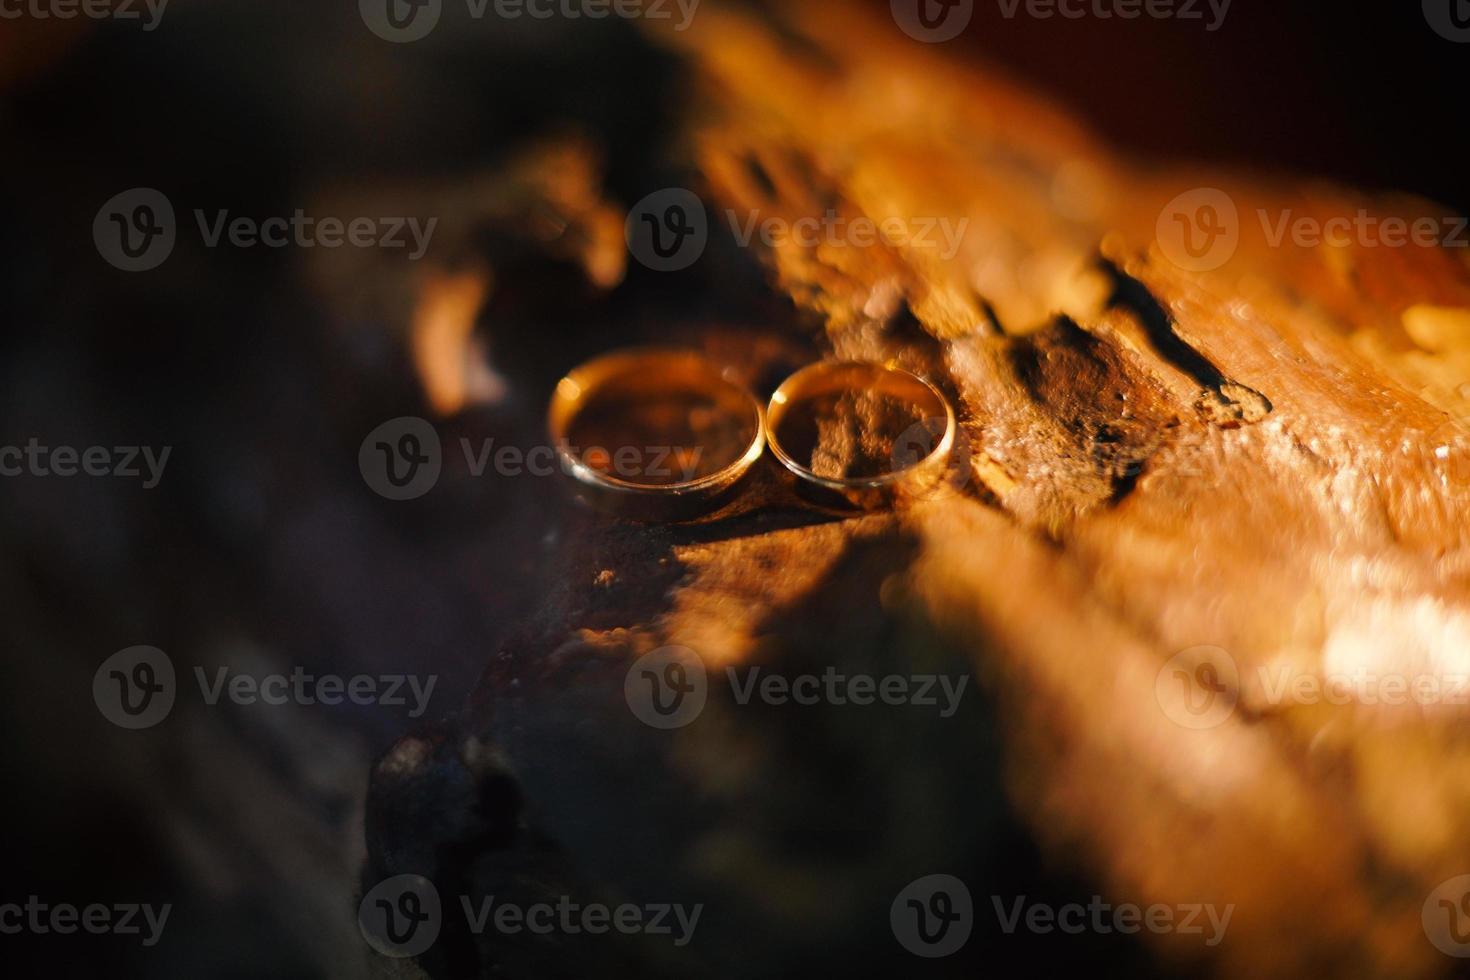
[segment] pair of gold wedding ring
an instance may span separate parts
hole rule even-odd
[[[548,410],[548,430],[566,471],[576,482],[579,496],[600,510],[640,521],[685,521],[708,514],[727,502],[769,446],[807,502],[839,510],[872,509],[889,505],[902,495],[921,492],[944,479],[956,438],[956,415],[944,395],[926,380],[891,364],[861,361],[818,362],[800,369],[779,385],[764,408],[733,370],[691,350],[633,349],[607,354],[580,365],[558,382]]]

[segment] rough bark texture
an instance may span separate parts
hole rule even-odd
[[[800,510],[771,471],[740,511],[697,526],[638,527],[568,511],[550,557],[558,588],[490,664],[464,720],[401,743],[375,773],[366,880],[411,870],[432,876],[445,894],[580,893],[708,903],[695,944],[673,952],[651,941],[629,949],[629,971],[767,976],[814,967],[912,965],[888,934],[888,903],[911,878],[939,871],[964,877],[977,901],[977,938],[941,969],[966,974],[999,958],[1020,975],[1105,962],[1122,971],[1215,970],[1231,976],[1439,976],[1453,964],[1425,940],[1419,909],[1438,882],[1470,871],[1470,757],[1465,706],[1274,705],[1260,678],[1280,672],[1462,675],[1470,664],[1470,268],[1448,249],[1271,246],[1255,215],[1439,215],[1427,201],[1367,198],[1333,187],[1202,172],[1159,173],[1120,159],[1046,104],[835,3],[784,4],[777,21],[708,8],[688,33],[660,36],[694,79],[677,146],[712,215],[711,265],[732,262],[725,215],[969,219],[961,249],[949,259],[921,246],[757,246],[773,289],[795,308],[758,328],[729,322],[680,330],[763,386],[809,354],[896,359],[944,386],[962,413],[964,485],[886,513],[839,521]],[[736,705],[721,668],[761,664],[781,672],[970,673],[981,691],[953,717],[830,706],[798,712]],[[1187,935],[1042,943],[988,927],[991,895],[1078,899],[1097,893],[1115,902],[1235,904],[1227,939],[1214,949]],[[711,670],[710,704],[696,724],[668,733],[645,728],[623,703],[623,677],[634,658],[668,643],[694,648]],[[1241,213],[1240,251],[1218,271],[1191,273],[1170,262],[1155,240],[1161,212],[1174,196],[1200,186],[1226,190]],[[505,938],[452,936],[423,965],[436,975],[579,975],[604,959],[578,947],[528,950]],[[1175,723],[1184,691],[1158,679],[1175,654],[1206,645],[1229,651],[1237,708],[1219,725],[1195,731]],[[590,245],[582,256],[594,283],[616,282],[615,268]]]

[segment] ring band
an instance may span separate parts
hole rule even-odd
[[[763,408],[733,372],[692,351],[643,347],[603,355],[578,366],[558,382],[548,409],[548,431],[565,470],[578,484],[578,496],[599,510],[638,521],[680,521],[700,516],[717,507],[763,453],[766,439]],[[646,461],[656,465],[632,466]]]
[[[811,364],[789,376],[773,394],[767,412],[767,437],[772,453],[801,481],[797,487],[823,506],[871,509],[887,506],[900,496],[922,494],[937,486],[946,475],[957,434],[956,416],[946,397],[931,383],[901,368],[873,362],[840,361]],[[864,458],[862,442],[887,438],[885,467],[873,466],[872,451]],[[848,452],[833,456],[832,442]],[[851,416],[852,424],[843,430],[843,415]]]

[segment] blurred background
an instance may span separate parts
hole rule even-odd
[[[668,283],[635,266],[613,291],[596,290],[574,261],[489,222],[456,227],[452,215],[518,215],[513,168],[542,141],[570,138],[598,147],[604,194],[625,206],[680,179],[669,142],[684,90],[680,64],[629,21],[446,19],[425,41],[391,45],[370,32],[352,1],[172,0],[158,24],[17,17],[0,20],[0,445],[172,446],[164,478],[151,490],[130,479],[0,478],[0,565],[8,648],[0,665],[0,723],[7,794],[0,901],[172,902],[166,940],[151,948],[121,936],[0,935],[0,955],[22,975],[151,977],[366,976],[379,971],[353,919],[364,853],[363,808],[371,763],[415,725],[456,715],[495,653],[557,584],[543,560],[546,540],[563,528],[561,504],[538,482],[447,479],[431,507],[397,508],[365,488],[356,461],[363,434],[394,416],[435,414],[407,325],[421,284],[298,249],[208,249],[186,227],[193,207],[264,218],[335,201],[437,202],[451,272],[493,254],[497,284],[479,337],[488,368],[468,383],[501,394],[444,422],[446,434],[533,443],[551,384],[581,356],[634,339],[676,339],[713,310],[725,321],[783,323],[796,315],[758,287],[764,275],[748,255]],[[1470,206],[1464,97],[1470,49],[1429,31],[1419,4],[1236,3],[1217,32],[1192,22],[1007,19],[990,3],[942,55],[1001,67],[1138,160],[1312,174],[1370,189],[1413,191],[1464,212]],[[293,706],[266,712],[183,699],[156,730],[125,732],[102,718],[92,697],[92,674],[112,653],[142,643],[165,649],[180,672],[223,664],[355,674],[434,673],[439,682],[426,717],[409,718],[409,706]],[[103,261],[91,233],[102,202],[135,186],[161,189],[180,212],[179,244],[163,267],[133,275]]]

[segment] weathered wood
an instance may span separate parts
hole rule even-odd
[[[494,743],[526,796],[494,819],[530,821],[586,879],[632,894],[712,903],[692,962],[731,976],[798,968],[835,949],[844,964],[888,957],[887,902],[910,877],[939,870],[967,876],[983,918],[990,898],[1038,888],[1139,903],[1234,903],[1227,941],[1207,950],[1194,935],[1149,936],[1149,955],[1234,976],[1434,976],[1452,964],[1424,938],[1420,906],[1439,881],[1470,871],[1470,770],[1465,706],[1272,705],[1259,672],[1465,674],[1470,663],[1470,268],[1448,249],[1271,246],[1254,214],[1439,216],[1431,203],[1219,172],[1156,172],[1121,159],[1043,102],[975,69],[958,66],[844,4],[783,4],[780,26],[709,8],[689,32],[662,36],[697,78],[686,143],[718,237],[725,215],[969,220],[957,254],[904,245],[761,248],[774,287],[799,310],[784,326],[818,328],[817,346],[840,356],[894,358],[940,381],[961,406],[969,471],[963,488],[883,514],[834,522],[785,503],[773,477],[759,508],[696,527],[634,527],[571,515],[558,552],[563,586],[488,667],[461,739]],[[700,723],[668,734],[645,729],[623,705],[623,675],[633,658],[668,643],[695,648],[710,666],[763,664],[779,670],[972,670],[986,697],[944,722],[826,708],[801,716],[736,707],[717,673]],[[1240,251],[1215,272],[1190,272],[1171,263],[1154,238],[1166,203],[1198,186],[1226,190],[1242,215]],[[1179,651],[1223,647],[1238,668],[1237,709],[1219,726],[1194,731],[1175,724],[1159,673]],[[467,887],[536,873],[520,844],[484,846],[452,872]],[[758,384],[775,360],[759,341],[708,334]],[[402,768],[377,774],[378,802],[419,784]],[[521,954],[480,937],[480,974]],[[392,849],[376,850],[374,872],[405,870]],[[473,820],[447,837],[464,845],[484,829]],[[1032,950],[1043,964],[1082,955]],[[1012,853],[1034,841],[1036,865]],[[441,832],[404,823],[403,835]]]

